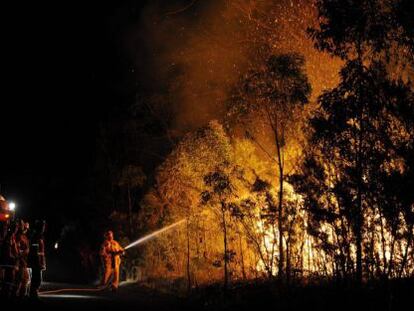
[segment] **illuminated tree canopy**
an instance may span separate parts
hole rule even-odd
[[[413,193],[414,107],[412,59],[413,38],[409,8],[406,0],[385,1],[381,0],[319,0],[306,5],[296,14],[289,1],[236,1],[213,7],[208,19],[195,24],[187,40],[192,44],[162,56],[162,74],[168,76],[167,83],[157,95],[139,98],[131,109],[134,118],[142,115],[145,122],[131,120],[128,129],[156,127],[157,139],[151,140],[150,132],[142,149],[164,143],[153,170],[142,181],[143,194],[138,213],[128,212],[136,223],[136,232],[159,228],[184,219],[186,223],[146,245],[140,255],[149,278],[178,280],[188,290],[201,284],[223,282],[225,289],[233,282],[262,278],[289,283],[293,280],[320,277],[355,280],[359,283],[373,279],[410,277],[414,272],[414,208]],[[130,180],[141,180],[142,171],[132,179],[124,179],[119,185],[128,189]],[[219,32],[232,35],[223,41]]]

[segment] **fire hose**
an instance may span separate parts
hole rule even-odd
[[[109,284],[107,285],[94,288],[66,288],[53,290],[39,291],[39,294],[44,295],[57,294],[67,292],[98,292],[103,291],[109,288],[110,287]],[[114,256],[121,255],[125,252],[123,251],[119,251],[117,252],[112,252],[113,257]]]
[[[43,295],[46,294],[46,295],[51,294],[56,294],[70,291],[71,292],[97,292],[102,291],[108,288],[110,286],[103,286],[105,287],[91,288],[67,288],[54,290],[42,291],[38,292]]]

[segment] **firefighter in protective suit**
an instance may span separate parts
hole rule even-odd
[[[30,245],[28,257],[28,267],[32,269],[32,273],[30,289],[29,294],[31,299],[38,299],[38,293],[41,286],[42,280],[42,272],[46,270],[46,265],[45,246],[44,235],[46,223],[43,221],[36,221],[33,234],[30,240]]]
[[[20,297],[25,297],[27,294],[27,290],[30,278],[28,267],[28,256],[29,252],[30,244],[29,240],[27,236],[29,228],[29,223],[21,220],[19,224],[19,229],[16,236],[16,241],[18,248],[19,253],[18,260],[18,271],[16,275],[16,285],[17,289],[16,294]]]
[[[2,298],[13,298],[15,291],[15,281],[16,273],[18,268],[17,264],[17,260],[19,252],[18,250],[18,246],[16,242],[16,236],[18,228],[17,224],[13,222],[11,224],[1,248],[0,255],[1,253],[1,259],[0,264],[4,269],[4,274],[3,285],[0,293]]]
[[[112,281],[111,287],[113,291],[117,291],[119,284],[119,276],[120,270],[121,256],[124,252],[124,250],[117,241],[114,240],[113,233],[112,231],[107,231],[105,234],[105,239],[101,247],[100,252],[104,268],[104,273],[101,285],[106,287],[109,283],[111,276],[113,276]]]

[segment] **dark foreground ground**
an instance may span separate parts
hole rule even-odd
[[[46,283],[42,288],[39,301],[26,300],[22,301],[8,301],[7,305],[15,307],[13,310],[25,309],[28,308],[36,310],[123,310],[182,310],[184,303],[182,299],[174,296],[156,291],[144,286],[139,286],[135,284],[123,284],[116,293],[108,290],[97,290],[92,286],[57,283]]]
[[[41,310],[178,310],[266,310],[316,310],[320,311],[329,310],[345,310],[352,311],[361,310],[368,311],[411,310],[414,305],[414,280],[401,280],[385,283],[367,284],[360,288],[350,284],[344,284],[294,285],[288,287],[275,284],[264,283],[234,284],[231,289],[225,292],[218,286],[213,286],[196,290],[187,298],[179,297],[134,284],[124,284],[117,292],[89,290],[91,287],[52,283],[45,284],[40,302],[26,301],[13,302],[13,306],[18,309],[28,307]],[[52,290],[58,290],[58,292],[48,292]],[[3,301],[0,305],[6,305]]]

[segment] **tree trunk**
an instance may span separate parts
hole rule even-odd
[[[284,271],[284,257],[283,236],[283,227],[282,218],[283,212],[282,208],[283,204],[283,178],[280,178],[279,189],[279,200],[278,213],[278,217],[279,245],[279,269],[278,273],[279,277],[283,277]]]
[[[290,239],[289,239],[286,246],[286,280],[288,285],[290,282],[291,271],[290,266],[291,265],[290,260],[290,247],[289,243]]]
[[[274,258],[275,251],[275,247],[277,242],[276,237],[277,236],[276,231],[275,225],[276,224],[272,223],[272,231],[273,237],[272,246],[270,266],[270,273],[269,278],[272,278],[273,276]]]
[[[383,262],[383,270],[381,271],[382,275],[386,275],[384,274],[386,273],[388,264],[386,256],[386,244],[384,231],[383,218],[381,210],[379,210],[380,219],[381,237],[382,252]],[[380,268],[379,270],[381,270]]]
[[[228,287],[228,260],[227,241],[227,227],[225,213],[225,203],[221,201],[222,222],[223,224],[223,232],[224,252],[224,289],[227,289]]]
[[[356,279],[359,284],[362,283],[362,233],[361,222],[359,219],[358,222],[356,230],[356,248],[357,246],[356,253]],[[358,218],[362,217],[358,215]]]
[[[395,226],[392,230],[391,236],[392,236],[391,246],[390,253],[390,257],[388,267],[387,275],[387,279],[388,279],[393,271],[394,267],[394,260],[395,244],[396,240],[395,236],[397,228],[396,230]]]
[[[362,284],[362,224],[363,226],[362,219],[362,173],[358,182],[357,207],[355,228],[356,242],[356,280],[358,284]]]
[[[244,280],[248,279],[247,278],[245,270],[244,260],[244,256],[242,243],[241,234],[239,236],[239,244],[241,260],[242,275]]]
[[[358,142],[356,159],[357,179],[357,200],[355,225],[356,245],[356,280],[358,284],[362,284],[362,243],[363,213],[362,209],[363,175],[363,141],[364,121],[363,117],[364,113],[364,109],[363,105],[361,105],[359,117],[360,128],[358,134]]]
[[[189,221],[187,218],[187,262],[186,266],[187,274],[187,290],[189,294],[191,290],[191,283],[190,266],[190,243],[189,226]]]
[[[283,235],[283,223],[282,219],[283,215],[283,187],[284,175],[282,159],[281,148],[277,134],[277,130],[275,134],[276,140],[277,153],[278,159],[279,181],[278,200],[279,198],[278,207],[278,230],[279,238],[278,236],[279,244],[279,256],[278,275],[280,279],[283,277],[284,271],[284,258]]]
[[[407,262],[408,256],[409,248],[412,242],[413,234],[413,229],[414,225],[412,223],[409,230],[409,236],[407,240],[407,244],[405,249],[404,254],[401,265],[398,275],[399,278],[401,278],[405,268]]]
[[[290,282],[291,274],[291,242],[294,225],[296,218],[296,211],[295,214],[291,217],[293,217],[291,221],[289,222],[289,226],[287,235],[286,248],[286,276],[287,284],[291,283]]]

